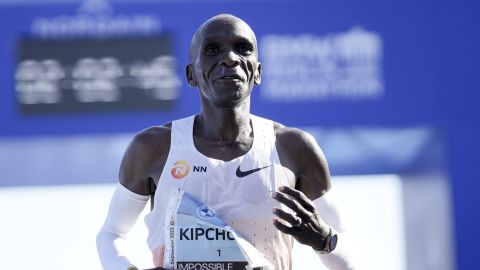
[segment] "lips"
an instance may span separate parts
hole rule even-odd
[[[226,74],[221,76],[216,80],[238,80],[243,81],[243,79],[240,75],[236,74]]]

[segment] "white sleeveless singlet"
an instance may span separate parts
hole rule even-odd
[[[154,202],[154,209],[144,218],[149,232],[147,242],[153,256],[153,260],[156,267],[163,266],[166,236],[165,231],[168,224],[166,213],[173,190],[182,189],[190,194],[196,199],[203,202],[216,211],[217,216],[238,232],[260,252],[278,270],[291,270],[291,261],[293,238],[278,231],[274,226],[272,208],[287,208],[270,198],[271,192],[277,190],[279,186],[287,185],[293,187],[295,183],[289,183],[282,170],[275,144],[275,135],[272,121],[251,115],[254,138],[252,147],[246,154],[230,161],[224,161],[206,157],[195,148],[193,140],[193,128],[195,115],[172,122],[171,135],[171,145],[167,160],[157,186]]]

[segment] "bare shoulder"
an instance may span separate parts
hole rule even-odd
[[[297,146],[302,146],[307,147],[313,144],[317,144],[314,137],[309,133],[305,131],[298,128],[285,126],[279,123],[275,122],[274,127],[276,139],[283,143],[287,143],[288,142],[293,143]]]
[[[119,174],[119,179],[120,183],[132,191],[139,194],[148,195],[151,193],[149,180],[154,180],[159,177],[162,170],[170,149],[171,129],[171,122],[163,126],[156,126],[145,129],[136,134],[125,151],[121,164]]]
[[[278,123],[274,123],[274,128],[276,139],[276,147],[281,163],[295,174],[296,180],[296,188],[302,191],[311,199],[315,199],[321,196],[330,189],[331,185],[330,180],[330,175],[326,158],[323,152],[314,137],[309,133],[300,129],[292,127],[288,127]]]

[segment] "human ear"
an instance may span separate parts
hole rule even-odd
[[[258,63],[257,68],[255,72],[254,78],[254,82],[256,85],[260,85],[261,81],[261,77],[262,69],[261,63]]]
[[[192,87],[196,87],[198,85],[196,80],[195,77],[193,69],[192,64],[188,64],[186,67],[186,77],[188,84]]]

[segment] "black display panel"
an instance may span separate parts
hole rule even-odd
[[[18,60],[15,72],[15,84],[16,98],[21,114],[32,114],[78,112],[132,110],[157,109],[169,109],[177,98],[181,84],[176,71],[177,67],[177,60],[171,53],[169,36],[162,36],[153,38],[53,40],[43,40],[23,39],[18,42]]]

